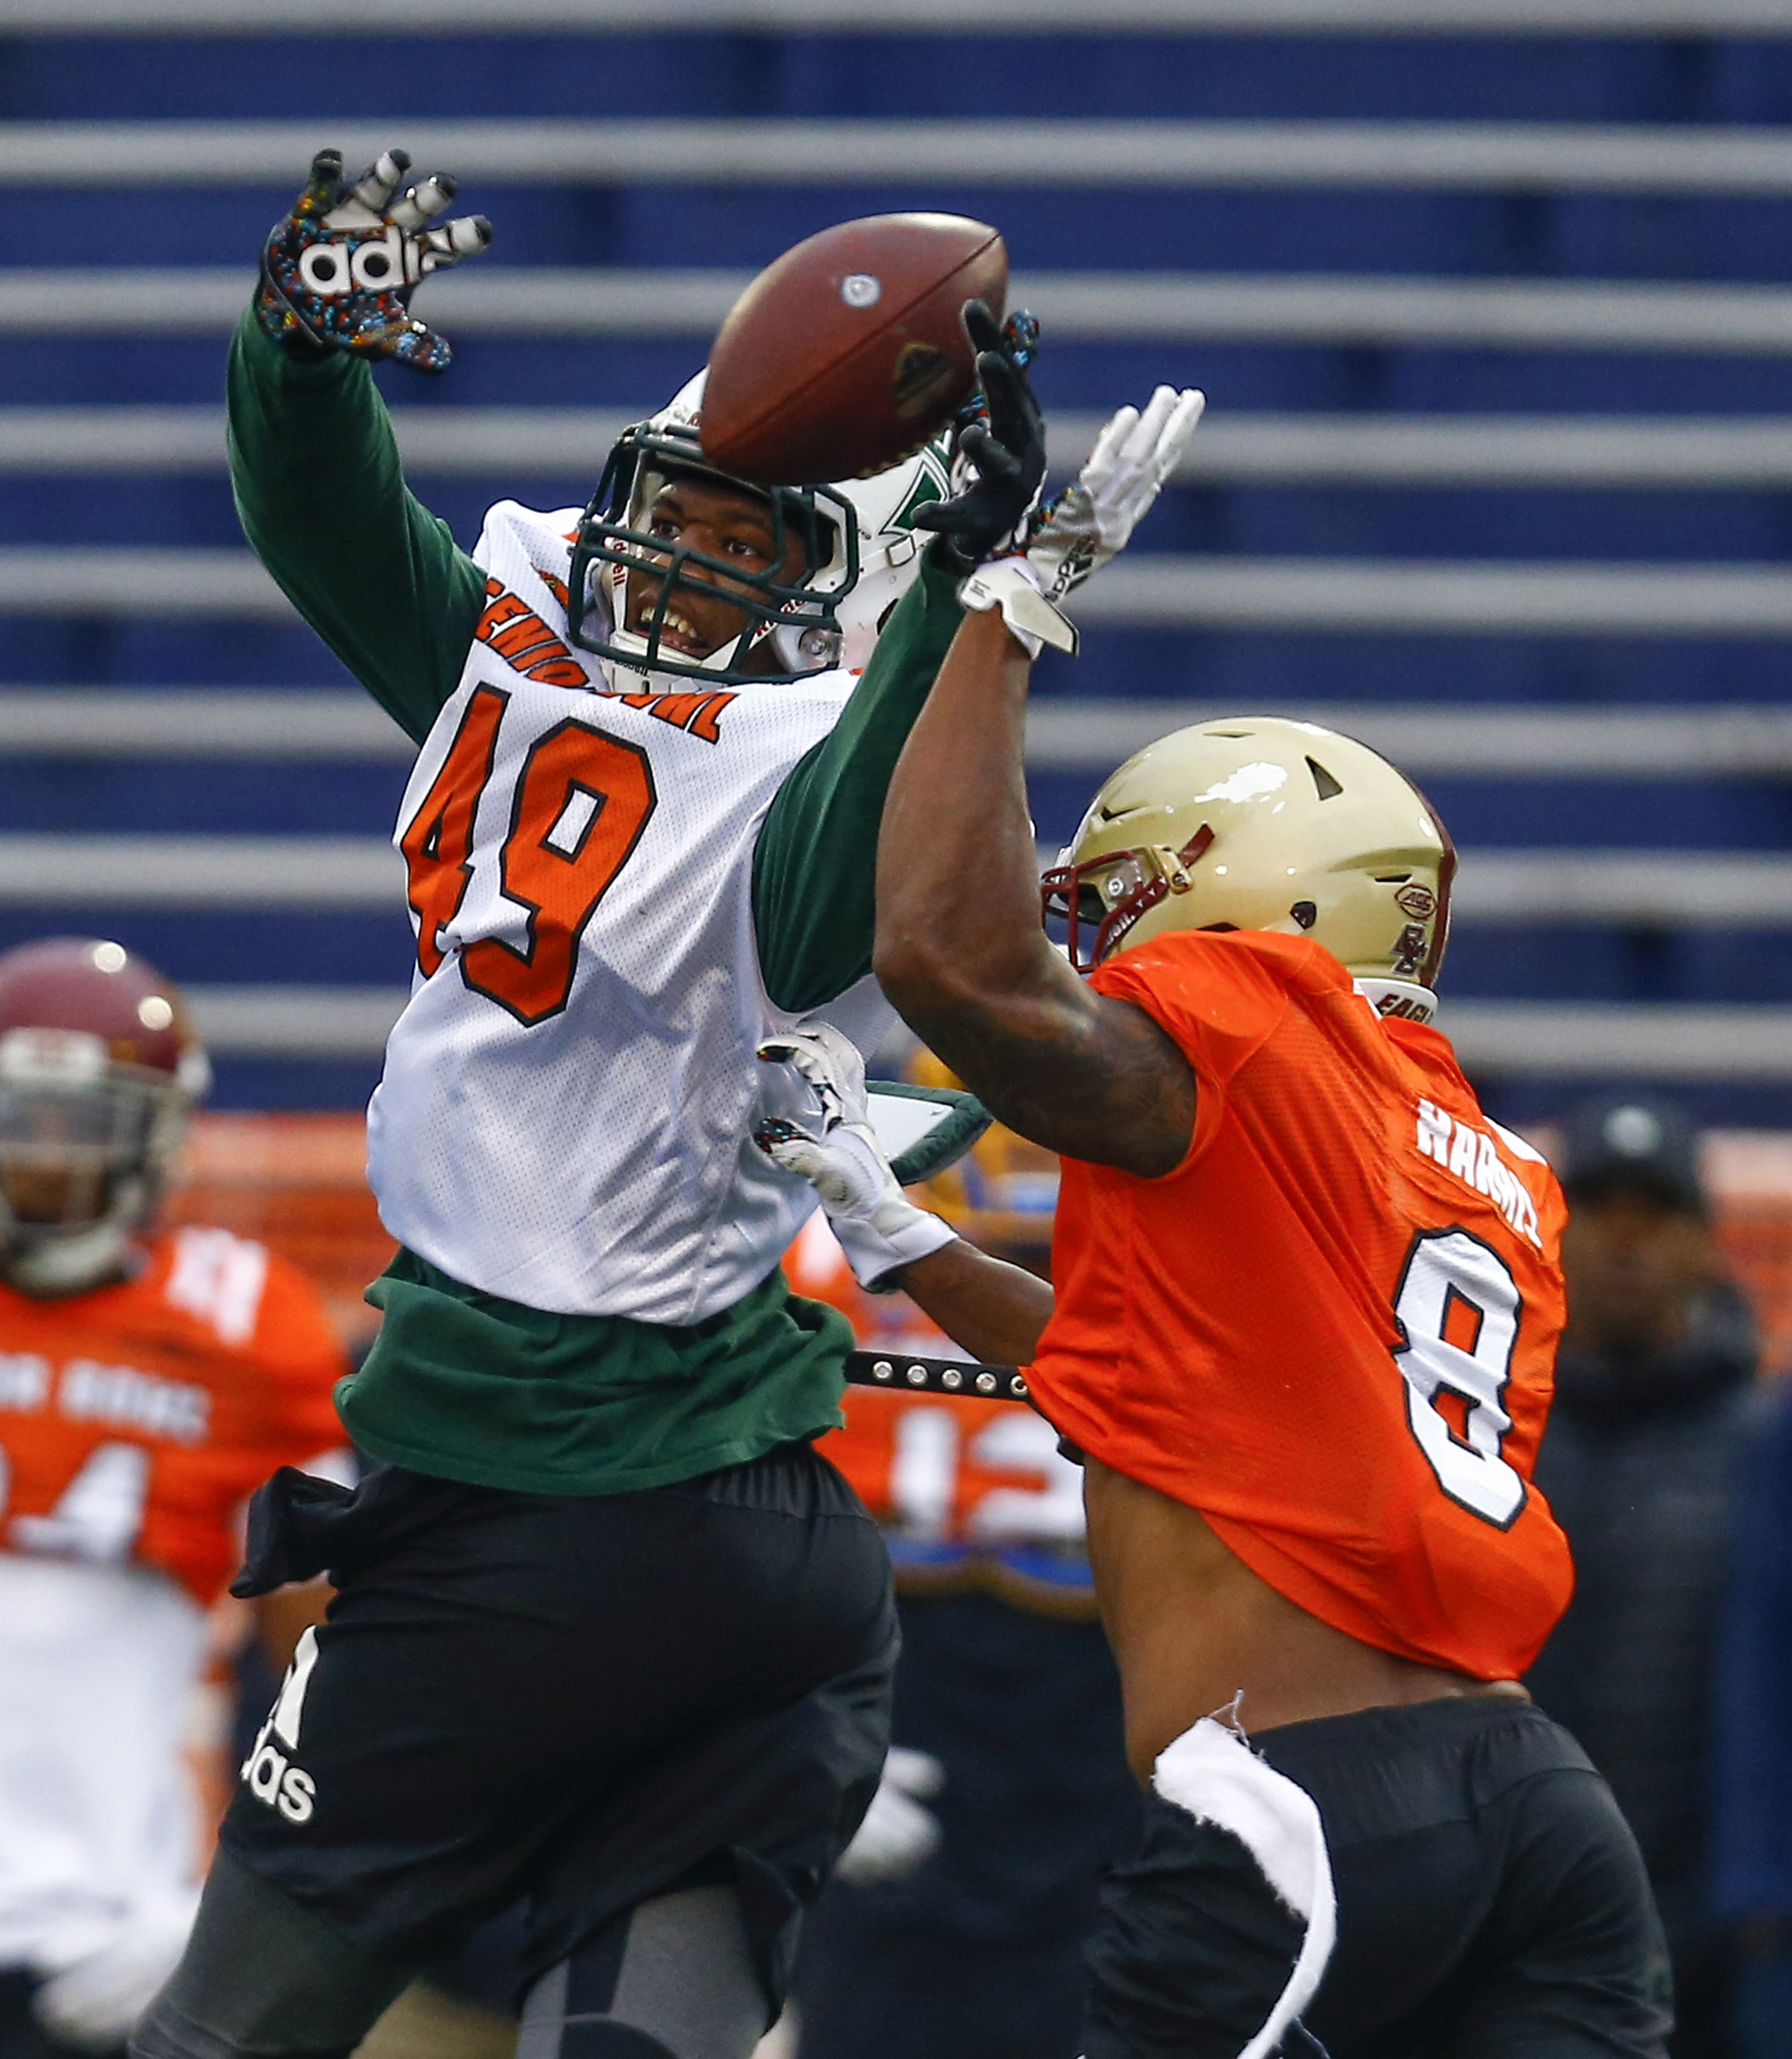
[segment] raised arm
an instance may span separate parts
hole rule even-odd
[[[878,823],[894,768],[963,615],[956,594],[962,575],[1025,518],[1045,473],[1044,427],[1026,384],[1025,368],[1037,349],[1037,324],[1020,310],[1000,328],[980,301],[964,309],[986,404],[1001,414],[1021,455],[951,501],[927,503],[914,518],[916,528],[937,530],[917,579],[886,624],[862,681],[835,729],[794,768],[774,801],[755,851],[752,894],[760,960],[769,995],[779,1007],[801,1014],[832,1001],[871,970]],[[975,424],[965,432],[972,445],[989,432]]]
[[[366,364],[342,354],[297,360],[245,315],[232,345],[228,383],[231,472],[239,516],[250,544],[301,615],[365,688],[414,739],[420,741],[458,682],[484,601],[484,576],[455,543],[447,525],[430,514],[405,488],[388,414]]]
[[[458,682],[484,603],[484,577],[447,528],[406,490],[388,417],[371,377],[368,359],[389,357],[434,371],[448,363],[447,344],[409,314],[409,292],[427,273],[482,248],[490,229],[479,217],[431,225],[452,193],[452,181],[432,178],[400,193],[408,159],[388,153],[352,188],[342,178],[340,156],[320,153],[305,193],[269,241],[258,293],[233,340],[227,380],[230,466],[238,511],[249,540],[301,614],[386,711],[420,742]]]
[[[1185,1057],[1146,1014],[1087,986],[1049,942],[1041,929],[1036,854],[1024,780],[1024,720],[1031,661],[1008,619],[1024,622],[1039,596],[1073,584],[1036,544],[1032,568],[1007,558],[967,582],[964,595],[973,606],[906,747],[889,791],[879,843],[875,970],[886,994],[918,1033],[1002,1121],[1033,1141],[1061,1153],[1150,1177],[1171,1170],[1185,1153],[1193,1131],[1197,1085]],[[1200,399],[1161,392],[1142,419],[1129,409],[1117,416],[1082,474],[1090,535],[1105,536],[1108,556],[1125,540],[1193,428]],[[1105,508],[1102,496],[1120,474],[1133,478],[1129,500],[1115,488]]]
[[[1024,715],[1030,662],[998,612],[968,617],[900,761],[885,809],[878,875],[878,918],[874,968],[887,996],[918,1034],[1003,1123],[1045,1148],[1149,1176],[1169,1171],[1187,1151],[1195,1120],[1195,1078],[1182,1053],[1142,1010],[1092,990],[1052,946],[1041,928],[1036,855],[1023,777]]]
[[[957,576],[929,557],[916,581],[894,611],[838,724],[791,771],[773,802],[755,850],[752,890],[759,954],[768,994],[778,1007],[799,1014],[833,1001],[870,970],[878,821],[895,764],[962,617],[956,597]]]

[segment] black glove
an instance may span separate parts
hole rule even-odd
[[[425,275],[482,250],[491,239],[491,224],[482,216],[465,217],[427,226],[451,202],[456,188],[453,179],[437,175],[398,192],[411,161],[404,151],[388,151],[351,186],[343,178],[340,153],[325,149],[314,157],[308,184],[289,216],[276,225],[265,245],[254,308],[264,329],[302,355],[340,349],[372,358],[389,358],[429,372],[445,370],[452,356],[447,341],[408,313],[410,295]]]
[[[926,504],[914,516],[915,526],[939,532],[938,550],[951,568],[967,575],[1014,540],[1040,495],[1045,473],[1045,424],[1025,375],[1038,336],[1033,317],[1018,312],[1001,329],[983,303],[973,300],[962,310],[966,330],[976,351],[981,400],[958,434],[956,456],[966,481],[952,499]]]

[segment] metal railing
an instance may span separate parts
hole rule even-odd
[[[1507,563],[1212,556],[1143,553],[1117,562],[1077,595],[1073,611],[1082,624],[1127,627],[1448,635],[1615,635],[1784,639],[1792,637],[1792,569],[1748,564]],[[0,615],[288,619],[290,604],[246,548],[0,545]]]
[[[403,863],[384,837],[90,834],[0,834],[0,906],[175,908],[396,909],[403,905]],[[1524,850],[1464,851],[1452,905],[1456,918],[1470,925],[1575,922],[1649,927],[1792,929],[1792,858],[1731,852]]]
[[[0,30],[63,34],[254,34],[340,31],[418,34],[621,32],[716,30],[744,32],[1073,34],[1391,34],[1436,35],[1787,36],[1792,24],[1782,0],[854,0],[846,6],[838,0],[0,0]]]
[[[1591,1080],[1616,1076],[1693,1081],[1782,1083],[1792,1079],[1792,1008],[1711,1003],[1688,1005],[1446,1000],[1438,1020],[1465,1065],[1477,1074]],[[194,986],[185,990],[200,1032],[216,1057],[376,1061],[408,997],[399,986]]]
[[[1338,730],[1379,750],[1416,777],[1603,780],[1697,778],[1782,779],[1792,775],[1792,707],[1735,706],[1674,708],[1642,703],[1577,709],[1458,704],[1450,708],[1304,702],[1277,705],[1276,712]],[[409,763],[416,747],[368,696],[342,689],[42,687],[0,688],[0,757]],[[1194,699],[1137,700],[1052,695],[1035,699],[1028,716],[1027,762],[1035,771],[1101,773],[1171,729],[1239,712],[1234,707]]]
[[[1544,416],[1229,412],[1212,408],[1174,476],[1181,483],[1762,489],[1792,485],[1792,423],[1782,417]],[[412,475],[515,477],[536,473],[595,479],[620,429],[653,411],[648,402],[632,408],[474,407],[391,410],[400,454]],[[123,406],[0,408],[0,474],[202,472],[223,470],[225,462],[224,416],[217,408]],[[1054,412],[1049,424],[1054,470],[1067,475],[1092,446],[1101,421],[1093,413]]]
[[[1054,341],[1205,341],[1779,355],[1792,350],[1792,290],[1778,285],[1350,275],[1237,275],[1082,272],[1021,274],[1012,283],[1010,302],[1032,307]],[[456,333],[515,336],[519,306],[527,306],[532,336],[692,337],[706,346],[751,275],[729,270],[511,269],[496,264],[430,281],[422,308]],[[248,300],[254,275],[248,268],[13,268],[0,272],[0,333],[63,336],[128,333],[218,336],[232,327]]]
[[[334,119],[303,121],[0,122],[0,182],[9,187],[296,185],[315,150],[329,143],[357,164],[400,142],[420,165],[449,169],[468,187],[512,182],[685,186],[960,181],[982,187],[1482,189],[1767,196],[1792,194],[1792,133],[1774,128],[1409,121],[1211,121],[1035,118],[820,120]]]

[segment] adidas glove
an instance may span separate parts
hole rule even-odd
[[[1201,392],[1158,386],[1143,412],[1130,406],[1121,408],[1107,424],[1075,480],[1030,518],[1023,548],[1025,563],[1047,601],[1059,603],[1125,547],[1177,464],[1202,414],[1205,398]]]
[[[391,359],[428,372],[444,371],[452,355],[447,341],[409,313],[410,295],[426,275],[481,251],[491,240],[491,225],[483,216],[461,217],[431,225],[454,197],[456,182],[439,174],[400,189],[411,160],[402,150],[385,152],[352,186],[343,178],[340,153],[325,149],[314,157],[309,181],[289,216],[275,226],[265,248],[254,309],[264,329],[292,348],[316,351],[344,350],[374,359]]]
[[[758,1055],[763,1062],[788,1064],[805,1079],[820,1107],[812,1126],[779,1117],[761,1121],[754,1131],[755,1142],[775,1163],[812,1185],[858,1282],[873,1292],[893,1289],[890,1275],[954,1240],[955,1233],[944,1221],[908,1201],[876,1142],[868,1115],[862,1057],[848,1038],[828,1025],[786,1032],[760,1045]]]

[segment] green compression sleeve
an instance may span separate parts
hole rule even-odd
[[[864,674],[834,729],[800,760],[779,790],[759,835],[754,860],[753,904],[762,973],[770,998],[780,1008],[798,1013],[830,1002],[870,971],[874,924],[874,883],[878,822],[895,764],[962,619],[956,575],[936,565],[930,550],[917,580],[890,618]]]
[[[249,541],[300,613],[375,699],[414,739],[420,742],[458,683],[484,602],[484,576],[455,543],[447,525],[430,514],[405,488],[389,419],[366,363],[344,353],[297,360],[245,313],[233,341],[227,379],[229,457],[237,507]]]

